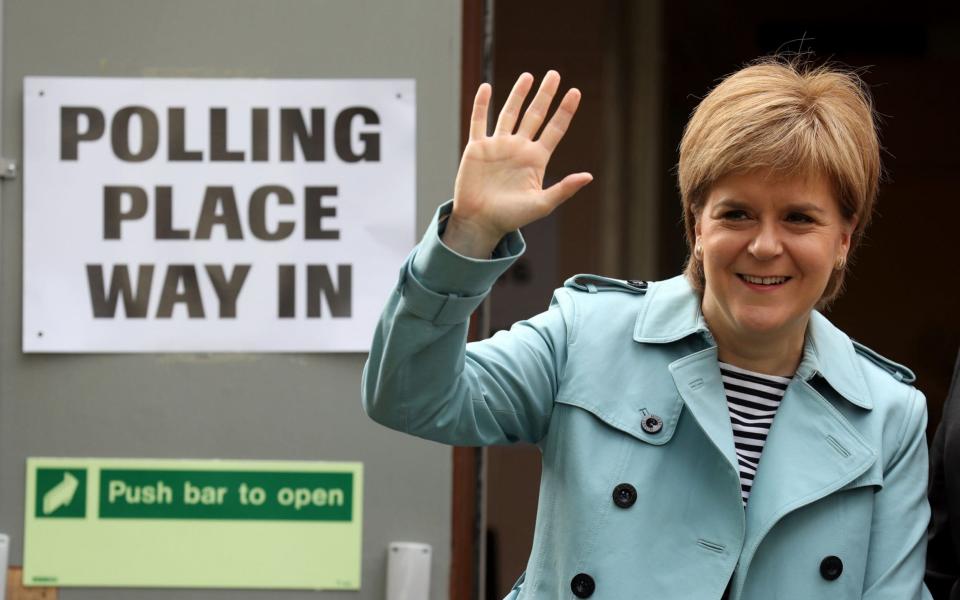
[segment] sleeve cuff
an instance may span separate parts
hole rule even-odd
[[[440,238],[446,218],[452,209],[452,202],[447,202],[438,209],[422,240],[404,266],[401,276],[400,290],[405,308],[418,317],[440,325],[449,325],[463,322],[480,305],[499,276],[509,268],[525,250],[525,244],[519,231],[512,232],[502,239],[489,260],[480,260],[460,255],[442,243]]]
[[[467,257],[459,254],[444,244],[440,238],[452,208],[452,201],[448,201],[439,207],[418,248],[410,265],[410,274],[414,277],[426,288],[436,292],[461,296],[473,296],[486,294],[500,276],[521,256],[525,249],[525,243],[519,231],[510,232],[499,242],[490,259],[484,260]]]

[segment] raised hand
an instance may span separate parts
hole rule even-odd
[[[488,109],[492,91],[489,84],[483,83],[477,91],[472,112],[469,141],[464,151],[456,179],[453,209],[443,236],[443,242],[461,254],[477,258],[488,258],[498,242],[507,233],[547,215],[592,180],[592,175],[584,172],[572,174],[547,189],[542,188],[545,169],[554,150],[564,135],[578,107],[581,95],[575,87],[568,90],[538,138],[533,139],[543,123],[560,82],[559,73],[551,70],[546,74],[536,95],[516,127],[522,105],[533,84],[533,77],[527,72],[519,77],[501,111],[493,135],[486,135]]]

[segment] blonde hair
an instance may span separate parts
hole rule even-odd
[[[824,175],[830,180],[842,215],[849,223],[856,219],[857,225],[851,237],[849,257],[860,241],[873,212],[881,172],[880,149],[871,97],[866,85],[856,73],[829,65],[813,66],[804,61],[775,56],[762,59],[726,77],[699,103],[686,127],[681,141],[678,174],[685,228],[690,255],[685,272],[695,289],[702,294],[705,284],[703,265],[694,252],[696,221],[700,216],[711,186],[725,175],[766,169],[776,175],[789,176]],[[818,304],[821,309],[840,294],[846,270],[845,266],[833,273]]]

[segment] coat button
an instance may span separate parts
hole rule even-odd
[[[642,428],[645,432],[653,434],[661,431],[663,424],[662,419],[656,415],[651,415],[644,417],[642,424]]]
[[[587,598],[591,596],[595,590],[595,583],[593,579],[590,575],[583,573],[579,573],[571,580],[571,588],[574,594],[579,598]]]
[[[637,501],[637,491],[633,485],[626,483],[621,483],[614,488],[613,493],[613,500],[616,505],[621,508],[629,508]]]
[[[843,564],[840,558],[831,555],[824,558],[820,565],[820,573],[823,578],[829,581],[833,581],[840,577],[843,570]]]

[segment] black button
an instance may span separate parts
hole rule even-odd
[[[843,564],[840,558],[836,556],[827,556],[822,561],[820,565],[820,572],[823,578],[829,581],[833,581],[840,577],[843,570]]]
[[[635,487],[627,483],[621,483],[614,488],[613,493],[613,500],[616,505],[621,508],[629,508],[636,502],[637,494]]]
[[[646,289],[647,285],[646,281],[638,280],[627,280],[627,283],[633,287],[640,289]]]
[[[645,432],[653,434],[653,433],[657,433],[662,429],[663,423],[661,418],[655,415],[649,415],[642,420],[642,427]]]
[[[590,575],[583,573],[579,573],[571,580],[571,588],[574,594],[579,598],[587,598],[591,596],[595,590],[595,583],[593,579]]]

